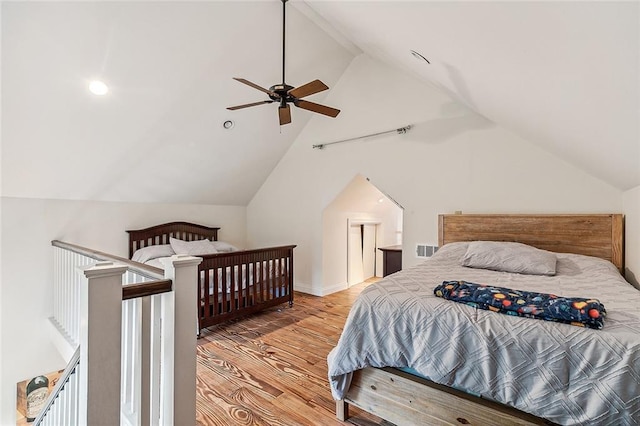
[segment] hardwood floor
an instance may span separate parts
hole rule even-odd
[[[357,296],[372,280],[323,298],[296,292],[293,308],[286,305],[206,330],[198,341],[196,416],[198,425],[336,425],[343,424],[335,418],[335,404],[328,385],[326,357],[330,350],[336,345],[351,305]],[[359,425],[393,425],[351,406],[349,423]]]

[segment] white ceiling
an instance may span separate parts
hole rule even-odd
[[[4,2],[2,10],[2,192],[3,196],[121,201],[203,203],[222,205],[246,205],[261,185],[313,113],[293,108],[293,125],[279,127],[276,103],[230,112],[225,107],[268,99],[265,94],[231,79],[240,76],[265,87],[281,82],[282,4],[275,0],[252,2]],[[317,78],[333,86],[354,56],[297,10],[287,8],[287,83],[296,87]],[[100,77],[111,87],[108,95],[99,98],[86,91],[89,80]],[[223,121],[233,118],[236,127],[229,131],[222,129]],[[311,101],[322,102],[324,93],[308,97]]]
[[[408,71],[444,90],[452,96],[496,123],[518,134],[621,189],[627,189],[640,184],[640,2],[590,1],[500,1],[450,2],[416,1],[307,1],[312,8],[363,51],[373,57]],[[411,48],[431,60],[431,65],[418,61],[408,53]]]
[[[313,114],[293,109],[293,125],[279,127],[274,104],[229,112],[225,107],[266,99],[262,93],[231,79],[240,76],[266,87],[281,80],[281,4],[279,0],[256,1],[164,2],[2,2],[2,195],[22,197],[246,205]],[[359,51],[418,76],[491,120],[623,190],[640,184],[640,11],[639,2],[503,2],[353,1],[291,0],[288,4],[287,82],[295,87],[318,77],[332,88]],[[86,83],[99,76],[112,87],[109,95],[98,99],[87,92]],[[408,52],[412,48],[431,60],[431,66],[416,60]],[[223,120],[234,119],[237,125],[229,132],[222,129]],[[321,104],[326,92],[309,98]]]

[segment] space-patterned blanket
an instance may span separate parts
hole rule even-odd
[[[606,313],[605,307],[599,300],[577,297],[562,297],[554,294],[526,291],[469,282],[462,280],[448,280],[434,288],[434,295],[456,302],[463,303],[476,308],[487,310],[504,314],[564,323],[572,325],[597,329],[603,329]]]

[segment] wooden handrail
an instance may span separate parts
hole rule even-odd
[[[150,296],[172,291],[172,280],[168,279],[163,280],[159,280],[136,284],[125,285],[122,289],[122,301],[141,297]]]
[[[64,249],[101,261],[113,261],[119,263],[124,264],[129,270],[153,280],[164,280],[164,274],[162,269],[157,268],[135,262],[125,258],[113,255],[96,250],[57,240],[51,241],[52,246],[58,247]]]
[[[41,410],[39,414],[33,423],[34,426],[40,424],[43,420],[46,414],[64,388],[71,375],[75,370],[79,363],[80,357],[80,347],[78,346],[75,351],[61,376],[56,383],[56,384],[48,398],[45,405]]]

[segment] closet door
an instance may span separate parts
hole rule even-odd
[[[349,269],[348,284],[351,286],[360,283],[364,280],[362,240],[362,235],[361,224],[349,226],[349,251],[348,255]]]
[[[376,254],[376,229],[377,225],[373,224],[364,224],[361,229],[362,231],[362,249],[363,253],[362,257],[363,267],[363,281],[375,276]]]

